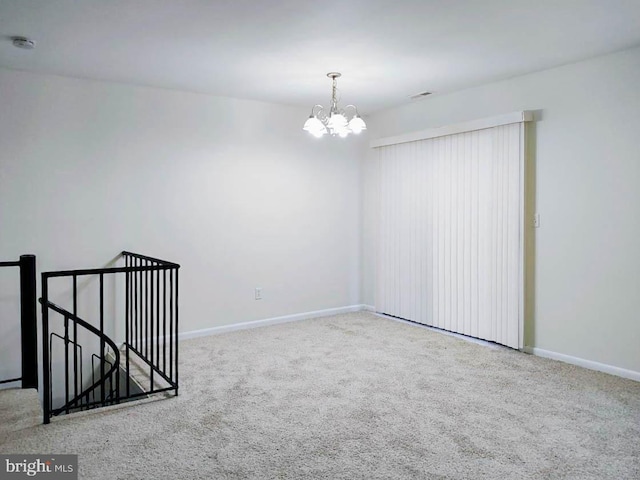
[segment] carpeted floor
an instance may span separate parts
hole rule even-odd
[[[640,479],[640,383],[504,349],[491,348],[366,313],[356,313],[237,332],[186,341],[181,344],[181,393],[179,397],[56,419],[50,426],[27,424],[1,433],[1,453],[79,453],[81,479],[317,479],[617,479]]]

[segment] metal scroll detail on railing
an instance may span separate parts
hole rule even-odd
[[[71,374],[69,361],[65,362],[65,404],[51,411],[51,416],[67,413],[77,408],[88,408],[102,405],[107,399],[105,385],[108,378],[110,382],[110,388],[113,384],[112,378],[119,364],[119,351],[115,343],[106,335],[90,324],[73,314],[50,302],[46,302],[48,308],[58,313],[64,317],[64,337],[54,333],[49,334],[49,352],[51,352],[53,338],[60,338],[65,344],[65,357],[69,359],[69,346],[74,345],[73,359],[80,361],[74,361],[73,385],[74,389],[74,396],[70,399],[70,388]],[[103,358],[98,357],[102,361],[101,368],[101,375],[97,381],[93,380],[91,384],[85,389],[82,385],[83,374],[82,369],[82,347],[75,341],[70,340],[70,333],[69,324],[71,320],[73,324],[74,338],[77,338],[77,328],[82,327],[98,337],[104,343],[103,350],[107,344],[115,354],[115,362],[109,362]],[[99,387],[101,397],[100,401],[95,401],[95,392]],[[103,371],[106,363],[112,365],[107,372]],[[93,401],[89,401],[90,394],[94,394]],[[49,394],[49,404],[52,399],[50,389]],[[49,372],[51,372],[51,362],[49,362]],[[116,385],[120,377],[116,376]],[[115,387],[118,392],[119,386]],[[92,357],[97,357],[94,353]]]
[[[96,269],[44,272],[42,277],[43,363],[43,397],[44,423],[49,423],[52,416],[117,404],[163,392],[178,394],[178,264],[125,251],[122,255],[124,266]],[[78,316],[79,290],[78,281],[79,277],[99,277],[99,299],[93,299],[99,309],[94,324]],[[50,280],[71,277],[72,312],[49,301]],[[105,278],[109,275],[115,275],[114,286],[119,279],[124,287],[124,295],[112,298],[123,298],[123,305],[115,305],[113,319],[105,318]],[[63,352],[55,355],[53,346],[60,343],[64,346]],[[54,322],[53,317],[62,318],[62,322]]]

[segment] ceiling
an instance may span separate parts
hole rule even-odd
[[[309,107],[316,103],[328,103],[331,82],[324,75],[331,70],[344,73],[338,84],[342,94],[342,103],[356,103],[363,114],[410,102],[409,96],[425,90],[440,94],[592,57],[640,44],[640,0],[322,0],[0,0],[0,67],[190,91]],[[12,46],[10,36],[25,35],[38,42],[35,51],[20,50]]]

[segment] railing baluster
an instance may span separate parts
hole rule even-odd
[[[160,365],[159,357],[160,359],[160,343],[161,339],[160,332],[160,271],[155,271],[156,281],[156,335],[155,339],[156,347],[156,359],[155,365],[158,369]],[[156,266],[160,265],[156,261]]]
[[[52,406],[53,404],[53,390],[52,385],[49,392],[49,405]],[[51,333],[49,336],[49,351],[51,352],[53,351],[52,346],[52,339],[55,334]],[[49,375],[51,379],[52,377],[52,358],[50,358],[49,365]]]
[[[77,398],[78,394],[78,367],[76,351],[74,346],[74,398]],[[77,276],[73,274],[72,284],[73,282],[73,314],[77,316]],[[77,346],[77,324],[74,320],[73,327],[73,341]],[[82,385],[80,385],[80,389],[82,389]]]
[[[128,397],[130,393],[129,371],[130,367],[129,362],[130,362],[129,355],[130,330],[131,314],[130,310],[131,306],[131,278],[130,280],[131,273],[127,271],[125,274],[125,318],[126,331],[125,334],[125,366],[126,396]],[[125,266],[129,267],[131,263],[129,255],[125,255]]]
[[[169,325],[169,377],[173,382],[173,317],[173,268],[169,272],[169,279],[170,283],[169,292],[169,303],[170,301],[169,310],[170,314]]]
[[[94,359],[96,357],[94,353],[91,358],[91,362],[92,366],[91,368],[92,376],[92,384],[95,384],[95,364]],[[92,401],[95,402],[95,389],[93,389],[92,392]]]
[[[115,385],[115,400],[116,404],[120,404],[120,369],[119,371],[120,366],[118,365],[116,369],[114,370],[114,374],[116,378]],[[116,358],[115,353],[114,351],[114,359]]]
[[[174,339],[175,343],[175,387],[176,385],[175,393],[176,397],[178,394],[178,371],[179,367],[178,350],[178,333],[179,301],[179,273],[176,268],[176,277],[175,300],[175,335]]]
[[[163,371],[166,371],[166,345],[167,341],[166,320],[166,270],[162,270],[163,278]]]
[[[101,382],[100,402],[104,405],[105,399],[105,375],[104,371],[105,355],[105,342],[104,337],[101,336],[100,341],[100,360]],[[99,276],[100,292],[100,313],[99,317],[100,321],[100,331],[101,335],[104,335],[104,288],[103,280],[104,274],[101,273]]]
[[[149,343],[149,294],[148,290],[149,278],[149,274],[148,270],[145,270],[145,291],[144,295],[145,303],[145,330],[144,351],[145,357],[149,358],[148,357]],[[148,260],[145,260],[145,267],[148,266]]]
[[[139,307],[138,328],[138,332],[137,347],[141,352],[142,348],[143,328],[143,275],[142,271],[138,272],[139,281],[138,288]],[[138,266],[142,266],[142,261],[138,259]]]
[[[48,278],[45,272],[41,274],[42,304],[42,314],[43,368],[43,423],[46,424],[50,423],[51,397],[51,362],[49,344],[48,298]]]
[[[140,320],[139,328],[140,326],[139,335],[139,342],[137,347],[140,352],[144,353],[144,342],[143,344],[144,336],[144,317],[145,315],[143,307],[144,307],[144,284],[145,274],[142,270],[139,272],[140,278],[139,292],[140,304]],[[144,266],[144,260],[139,259],[139,266],[142,267]]]
[[[132,294],[133,294],[134,316],[132,323],[134,331],[132,337],[132,346],[137,349],[138,327],[137,328],[139,312],[138,314],[138,272],[133,272],[132,275],[134,284]],[[132,258],[132,263],[134,267],[137,267],[137,259]]]
[[[138,341],[137,343],[138,335],[138,316],[139,318],[138,309],[138,279],[139,275],[138,271],[133,273],[134,283],[133,291],[134,295],[134,321],[133,325],[135,330],[133,337],[133,344],[135,348],[138,348]],[[133,265],[137,267],[138,262],[137,259],[134,259]]]
[[[82,391],[83,381],[83,361],[82,348],[80,345],[76,345],[76,349],[79,350],[80,360],[79,365],[80,363],[80,381],[81,389]],[[79,403],[80,406],[82,406],[82,398],[80,398]]]
[[[153,272],[149,272],[150,280],[150,325],[149,323],[150,334],[147,340],[150,344],[150,357],[147,357],[151,360],[150,377],[150,388],[153,392],[154,386],[154,371],[153,367],[154,347],[154,292],[154,277]],[[151,262],[152,267],[154,262]]]
[[[65,368],[65,406],[67,404],[66,413],[69,413],[68,402],[69,404],[69,392],[70,388],[69,383],[69,324],[69,319],[66,315],[64,318],[64,336]]]

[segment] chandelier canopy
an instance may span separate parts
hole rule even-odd
[[[303,129],[315,137],[319,138],[328,133],[334,136],[338,136],[342,138],[346,137],[351,133],[357,134],[366,129],[366,124],[359,115],[357,109],[354,105],[347,105],[344,109],[338,108],[337,87],[337,78],[341,76],[341,73],[335,72],[331,72],[326,75],[332,79],[332,94],[331,105],[328,115],[325,111],[325,108],[321,105],[317,104],[313,107],[310,115],[304,125]],[[354,110],[352,118],[348,120],[346,110],[350,108]]]

